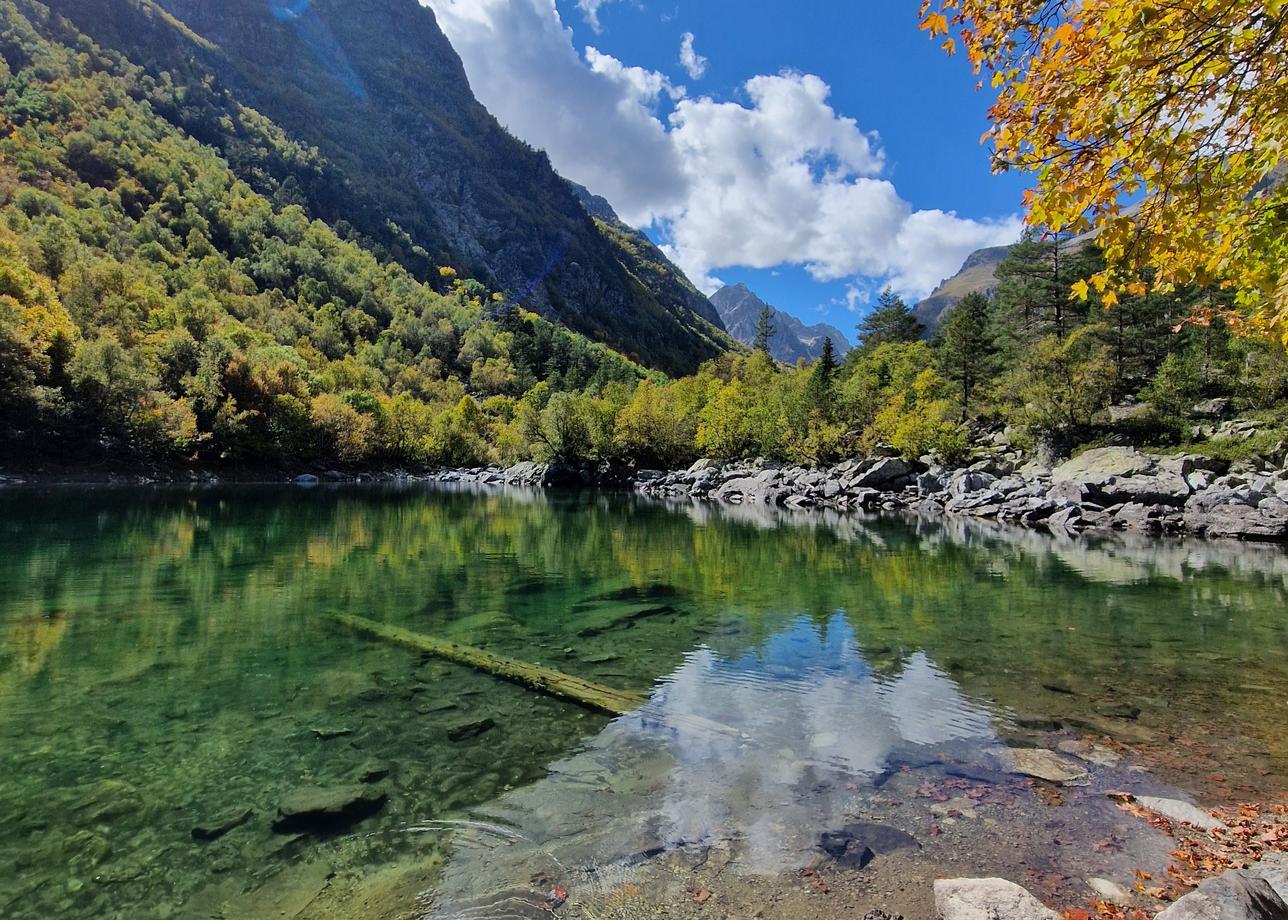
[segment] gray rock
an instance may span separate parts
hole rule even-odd
[[[1282,852],[1272,852],[1264,855],[1261,861],[1249,867],[1249,871],[1265,879],[1284,901],[1288,903],[1288,853]]]
[[[1048,527],[1054,530],[1070,530],[1077,529],[1083,522],[1083,511],[1078,506],[1070,506],[1054,513],[1047,518],[1045,522]]]
[[[919,476],[916,481],[916,484],[919,494],[923,496],[929,496],[937,494],[945,490],[945,482],[942,476],[936,474],[931,472],[927,472]]]
[[[316,485],[319,483],[319,479],[316,475],[310,474],[301,474],[293,478],[293,483],[297,485]]]
[[[278,814],[273,824],[273,831],[280,833],[323,833],[340,831],[379,811],[388,799],[387,792],[381,787],[363,784],[329,788],[304,788],[287,795],[278,806]]]
[[[1214,537],[1221,537],[1252,541],[1269,541],[1278,542],[1288,540],[1288,516],[1274,510],[1266,512],[1239,502],[1232,502],[1205,511],[1186,507],[1184,519],[1185,527],[1193,533]]]
[[[1198,418],[1213,419],[1219,419],[1226,415],[1231,404],[1231,400],[1227,398],[1214,398],[1197,403],[1192,407],[1191,413]]]
[[[1100,486],[1109,479],[1131,477],[1150,472],[1155,467],[1155,460],[1133,448],[1119,447],[1091,449],[1051,470],[1053,482],[1077,482]]]
[[[1221,877],[1204,880],[1196,890],[1184,896],[1157,916],[1157,920],[1288,920],[1288,906],[1267,880],[1247,870],[1228,870]]]
[[[850,487],[884,490],[896,490],[910,483],[918,471],[912,464],[898,457],[888,457],[879,460],[874,465],[852,477],[850,481]]]
[[[1019,885],[1000,878],[983,878],[979,879],[946,879],[934,881],[936,912],[938,920],[1060,920],[1059,914],[1049,909]]]
[[[1227,827],[1222,822],[1195,806],[1180,800],[1150,796],[1137,796],[1135,800],[1140,806],[1172,820],[1188,824],[1206,831]]]

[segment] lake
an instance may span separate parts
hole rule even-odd
[[[1288,787],[1288,554],[1275,547],[1098,536],[1067,538],[958,520],[922,520],[654,502],[623,495],[407,487],[12,488],[0,492],[0,909],[5,918],[547,917],[546,891],[567,888],[569,917],[686,916],[713,895],[727,912],[760,909],[765,917],[842,916],[844,908],[887,905],[916,917],[937,874],[1006,875],[1052,901],[1077,902],[1092,874],[1130,884],[1134,869],[1162,870],[1168,840],[1106,799],[1109,789],[1156,792],[1212,805],[1277,795]],[[640,709],[614,719],[469,669],[351,632],[328,617],[337,611],[385,622],[648,695]],[[376,814],[326,834],[274,831],[278,805],[300,789],[364,784],[386,795]],[[1009,770],[1012,748],[1090,742],[1101,753],[1076,786],[1043,787]],[[824,889],[812,874],[840,833],[873,839],[875,859]]]

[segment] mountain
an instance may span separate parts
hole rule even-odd
[[[572,186],[553,170],[546,155],[510,136],[472,94],[463,66],[428,8],[410,0],[62,0],[55,9],[89,37],[142,67],[163,98],[158,113],[225,157],[238,176],[275,201],[300,204],[312,215],[368,242],[424,280],[433,280],[444,263],[501,291],[527,307],[667,373],[685,373],[733,344],[692,295],[691,286],[671,264],[652,259],[625,234],[587,214]],[[265,130],[255,119],[267,120],[296,151],[289,157],[261,140]]]
[[[597,412],[594,393],[632,388],[647,372],[607,346],[514,305],[487,285],[446,266],[423,279],[343,218],[328,222],[310,217],[302,190],[337,180],[331,166],[263,116],[168,73],[156,78],[115,51],[97,45],[37,0],[0,0],[0,466],[188,465],[195,462],[224,469],[509,462],[529,457],[542,410],[565,419],[569,406]],[[227,155],[180,126],[179,111],[195,126],[207,112],[209,133],[228,139]],[[153,23],[180,43],[197,41],[162,16]],[[256,163],[282,171],[282,180],[249,167]]]
[[[595,222],[600,234],[615,244],[620,261],[632,276],[641,280],[650,290],[667,302],[680,304],[723,332],[725,328],[721,316],[712,304],[644,233],[622,221],[606,199],[592,193],[583,186],[572,183],[573,190],[583,207]]]
[[[997,283],[995,272],[1010,251],[1011,246],[999,246],[978,250],[968,256],[959,272],[939,285],[929,296],[914,307],[914,316],[932,333],[945,314],[969,293],[991,294]]]
[[[770,342],[770,352],[777,360],[792,364],[802,358],[810,362],[821,355],[824,337],[830,337],[837,357],[841,357],[851,349],[849,341],[839,330],[828,324],[805,325],[798,318],[770,306],[775,333]],[[710,298],[730,335],[745,345],[754,344],[757,323],[762,311],[769,306],[742,283],[721,288]]]

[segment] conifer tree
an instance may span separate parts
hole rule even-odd
[[[859,348],[864,352],[870,352],[882,344],[917,341],[925,334],[925,328],[916,318],[904,300],[887,287],[879,297],[877,307],[858,325]]]

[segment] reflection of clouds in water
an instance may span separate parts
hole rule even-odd
[[[641,712],[628,718],[622,728],[661,741],[675,760],[661,802],[663,840],[671,843],[738,837],[744,842],[744,869],[771,870],[789,864],[791,855],[811,848],[819,829],[841,821],[849,794],[845,781],[881,774],[892,753],[904,747],[993,738],[988,711],[967,701],[954,683],[921,652],[906,658],[897,676],[881,677],[865,661],[846,618],[838,614],[821,627],[803,617],[767,641],[759,651],[725,660],[709,649],[695,652],[671,675]]]

